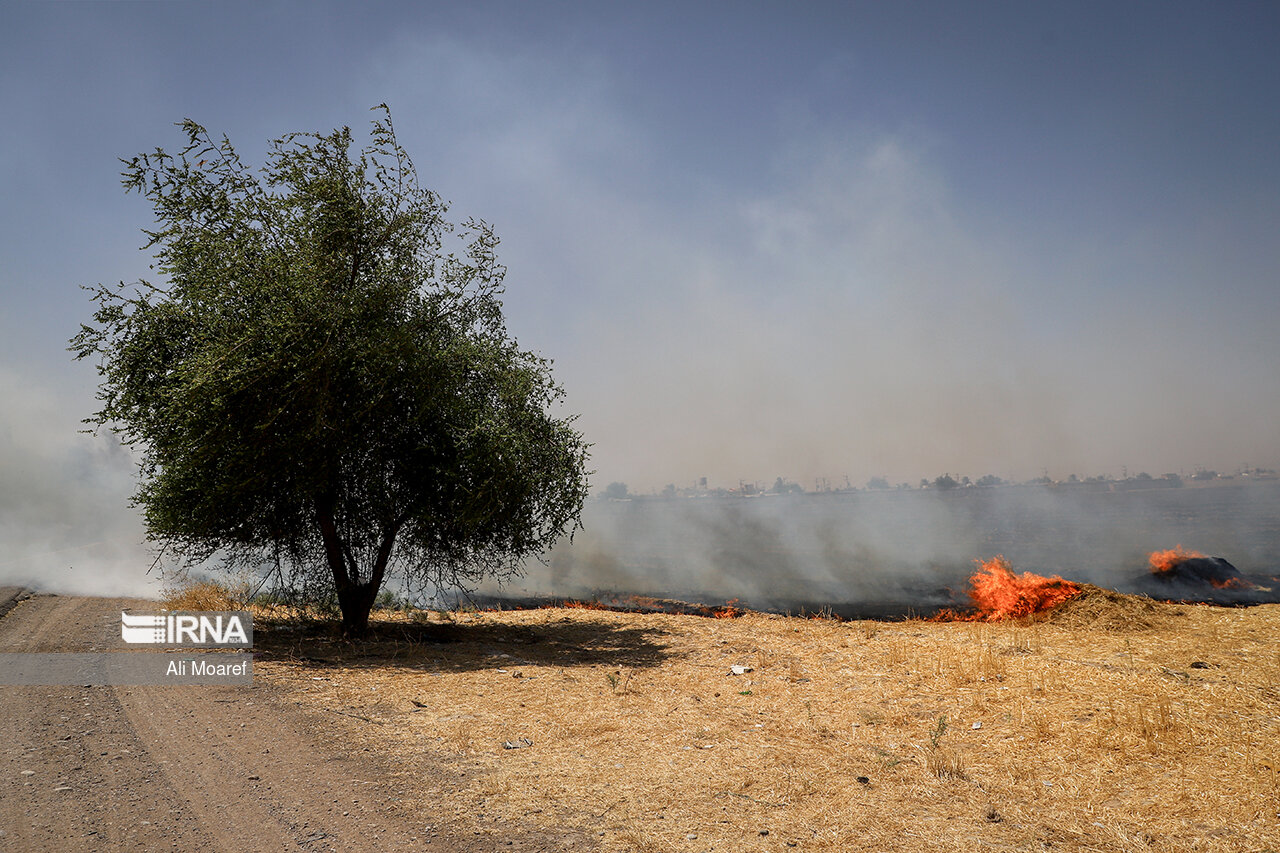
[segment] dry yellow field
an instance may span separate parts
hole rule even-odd
[[[317,717],[356,726],[369,749],[394,757],[413,796],[480,833],[499,837],[507,826],[581,829],[607,850],[664,851],[913,850],[1280,850],[1280,604],[1237,609],[1161,604],[1092,589],[1034,622],[839,622],[750,613],[735,620],[575,609],[395,614],[383,616],[375,640],[352,644],[333,639],[328,629],[258,617],[256,677],[288,691]],[[421,772],[443,764],[449,774]]]

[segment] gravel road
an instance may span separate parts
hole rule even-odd
[[[252,687],[174,686],[0,686],[0,851],[154,850],[303,851],[459,850],[471,848],[437,827],[428,815],[406,813],[377,756],[348,757],[331,739],[316,738],[312,723],[273,686],[256,684]],[[119,648],[121,609],[155,610],[154,601],[34,595],[17,601],[0,619],[0,652],[88,652]],[[13,599],[18,590],[0,587],[0,606]]]

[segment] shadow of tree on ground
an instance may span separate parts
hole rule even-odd
[[[676,655],[665,641],[665,631],[657,627],[624,625],[606,618],[588,619],[565,617],[531,625],[463,621],[447,622],[381,621],[372,623],[369,637],[354,641],[338,638],[333,624],[318,621],[254,619],[254,654],[258,659],[305,664],[317,668],[370,668],[391,666],[438,671],[476,671],[511,665],[573,667],[598,665],[635,668],[656,667]]]

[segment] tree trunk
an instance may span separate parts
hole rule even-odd
[[[358,639],[367,635],[369,616],[379,588],[370,583],[360,584],[348,583],[346,588],[338,590],[339,604],[342,616],[341,634],[344,639]]]
[[[342,618],[341,633],[344,638],[353,639],[367,635],[371,610],[380,588],[399,526],[394,526],[385,532],[367,580],[361,582],[359,570],[337,531],[332,501],[320,501],[317,507],[317,516],[328,562],[333,578]]]

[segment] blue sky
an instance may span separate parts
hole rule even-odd
[[[744,480],[916,481],[942,473],[1028,477],[1280,467],[1280,239],[1280,7],[1266,3],[773,3],[691,4],[551,3],[1,3],[0,8],[0,252],[0,490],[0,563],[105,559],[136,539],[127,462],[103,442],[76,434],[77,420],[94,409],[92,368],[71,362],[64,346],[92,308],[79,285],[135,279],[147,273],[140,229],[150,223],[145,201],[120,190],[118,158],[182,143],[174,124],[187,116],[232,139],[248,162],[260,162],[268,139],[296,130],[368,129],[369,107],[386,101],[424,183],[452,201],[454,214],[491,220],[503,240],[509,326],[524,345],[551,357],[593,448],[596,488],[619,479],[642,491],[705,477],[726,487]]]

